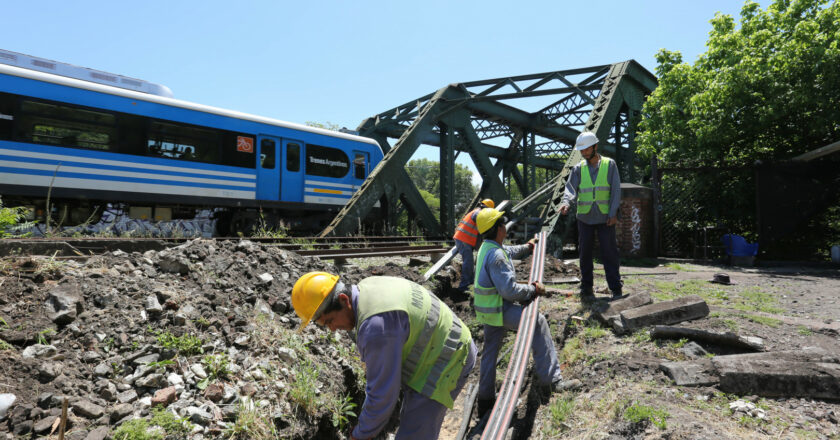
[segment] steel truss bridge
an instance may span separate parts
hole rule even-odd
[[[558,226],[559,210],[566,176],[581,157],[572,147],[579,133],[585,130],[594,131],[600,140],[599,150],[617,161],[623,182],[636,182],[640,177],[635,155],[635,133],[644,99],[658,85],[655,76],[633,60],[599,66],[451,84],[434,92],[364,120],[357,129],[358,134],[376,139],[386,154],[365,182],[320,236],[355,234],[376,203],[382,203],[387,224],[394,225],[399,212],[405,209],[429,237],[450,235],[463,212],[456,212],[454,182],[455,158],[467,152],[484,181],[470,206],[460,207],[465,211],[476,205],[479,199],[507,200],[511,184],[516,186],[525,197],[512,215],[537,215],[543,219],[543,229],[551,235]],[[440,222],[436,219],[405,170],[405,165],[421,145],[438,147],[440,154]],[[536,168],[548,169],[553,177],[540,188],[536,187]]]

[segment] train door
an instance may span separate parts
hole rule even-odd
[[[300,141],[287,139],[283,139],[282,144],[282,167],[281,172],[283,176],[283,183],[281,197],[282,201],[299,202],[303,202],[304,182],[304,170],[302,162],[304,155],[304,143]]]
[[[257,155],[258,159],[257,170],[257,185],[256,198],[259,200],[278,200],[280,193],[280,188],[279,157],[280,139],[272,136],[259,135],[258,140]]]

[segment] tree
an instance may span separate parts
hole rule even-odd
[[[763,11],[757,3],[748,0],[742,8],[740,27],[736,27],[733,17],[717,13],[713,19],[706,50],[692,66],[683,62],[681,53],[663,49],[657,54],[659,85],[646,102],[638,136],[638,153],[648,157],[655,155],[667,162],[676,162],[748,164],[760,159],[786,159],[840,139],[840,5],[837,1],[819,0],[776,0]]]
[[[423,158],[409,161],[406,167],[406,171],[419,190],[427,192],[436,199],[439,207],[440,181],[440,163],[438,162]],[[478,188],[472,184],[472,174],[468,167],[461,164],[455,163],[454,177],[455,209],[456,215],[466,210],[468,205],[477,192]],[[439,209],[435,214],[439,220]]]

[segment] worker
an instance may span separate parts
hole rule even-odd
[[[511,260],[532,252],[536,242],[534,238],[523,246],[503,246],[507,233],[504,213],[492,208],[485,208],[477,215],[477,227],[484,240],[478,253],[476,274],[474,284],[474,305],[478,321],[484,324],[484,346],[480,363],[480,374],[478,394],[478,417],[482,417],[495,404],[495,386],[497,357],[507,330],[517,330],[524,307],[515,303],[529,302],[538,296],[545,295],[545,287],[539,282],[528,284],[516,282],[515,273]],[[579,385],[580,381],[563,381],[560,367],[548,322],[540,313],[531,344],[533,353],[538,387],[543,395],[556,391],[573,388]]]
[[[419,284],[396,277],[377,276],[364,279],[356,285],[347,286],[335,275],[324,272],[310,272],[297,279],[292,291],[292,304],[301,321],[300,332],[312,321],[332,331],[355,331],[356,344],[366,373],[366,397],[356,425],[351,432],[351,439],[367,439],[375,437],[385,426],[396,405],[402,388],[404,396],[396,440],[437,439],[447,408],[451,408],[475,364],[477,351],[468,328],[443,302]]]
[[[465,215],[457,227],[453,237],[456,249],[462,260],[461,276],[458,291],[465,292],[473,282],[474,276],[474,269],[473,252],[478,242],[479,233],[476,227],[476,218],[480,210],[484,208],[495,208],[495,204],[493,200],[489,199],[484,199],[479,203],[477,207]]]
[[[578,242],[581,276],[580,298],[584,302],[594,301],[593,282],[593,258],[594,236],[597,233],[608,286],[614,298],[622,297],[622,283],[619,271],[619,257],[616,238],[617,215],[621,195],[619,170],[614,160],[598,154],[598,139],[593,132],[582,132],[577,138],[575,146],[584,159],[574,167],[566,183],[564,195],[560,207],[560,214],[565,215],[569,212],[571,204],[577,201],[577,212]]]

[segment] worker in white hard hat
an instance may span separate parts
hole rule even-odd
[[[473,282],[474,274],[474,264],[473,253],[479,241],[479,234],[476,224],[476,219],[479,212],[484,208],[495,208],[495,202],[491,199],[485,199],[480,201],[477,207],[465,215],[457,227],[453,237],[456,249],[462,260],[462,265],[460,282],[457,289],[461,292],[465,292]]]
[[[382,276],[367,277],[351,287],[342,283],[337,275],[325,272],[310,272],[300,277],[294,285],[291,296],[293,308],[301,320],[300,332],[312,321],[332,331],[342,330],[351,331],[366,371],[366,394],[357,423],[350,433],[350,440],[376,438],[386,425],[398,402],[401,390],[403,395],[399,426],[395,440],[432,440],[438,438],[447,408],[451,408],[476,362],[477,350],[468,328],[444,302],[420,285],[401,278]]]
[[[587,302],[594,300],[593,281],[593,258],[594,236],[597,234],[608,286],[614,299],[623,295],[615,228],[621,195],[619,170],[614,160],[598,154],[598,138],[593,132],[584,131],[577,137],[575,148],[584,159],[574,167],[566,182],[565,191],[560,209],[560,214],[567,215],[573,203],[577,204],[578,243],[581,275],[580,301]]]

